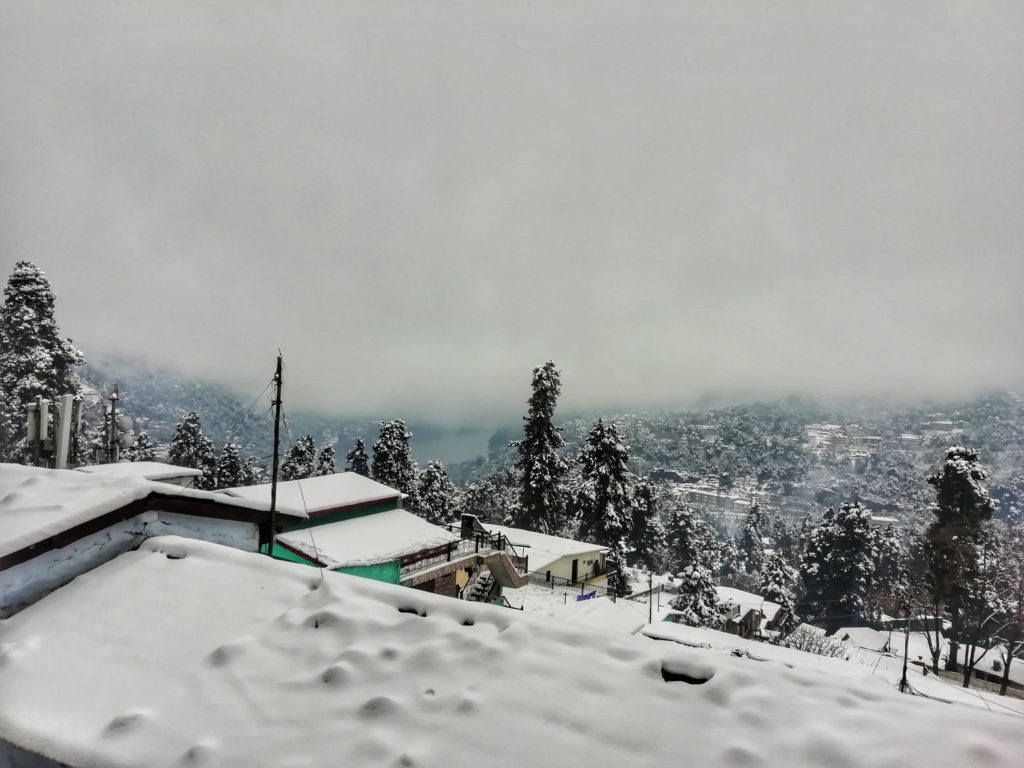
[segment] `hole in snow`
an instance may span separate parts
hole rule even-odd
[[[475,621],[471,618],[467,618],[462,622],[462,626],[473,626]]]
[[[412,607],[406,606],[401,606],[397,609],[399,613],[414,614],[420,617],[426,617],[426,612],[421,612],[417,609]]]
[[[185,554],[178,552],[166,552],[166,558],[172,560],[179,560],[185,558]]]
[[[693,685],[704,684],[714,676],[713,671],[695,665],[691,665],[680,662],[663,661],[661,667],[661,676],[665,682],[683,682]]]

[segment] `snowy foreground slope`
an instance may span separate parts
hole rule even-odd
[[[515,766],[813,766],[1021,766],[1024,736],[1020,719],[898,695],[882,682],[843,680],[770,662],[716,655],[646,638],[621,636],[491,606],[476,605],[330,572],[326,573],[206,543],[163,536],[92,571],[0,625],[0,738],[76,766]]]

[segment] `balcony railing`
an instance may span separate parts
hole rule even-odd
[[[519,574],[524,576],[527,572],[528,560],[525,550],[519,552],[503,534],[496,534],[475,532],[467,534],[466,530],[457,525],[449,524],[447,530],[460,533],[460,539],[404,556],[401,560],[400,573],[401,577],[471,554],[481,554],[485,555],[497,552],[504,552]]]

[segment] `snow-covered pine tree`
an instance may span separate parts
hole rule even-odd
[[[768,514],[755,502],[750,508],[746,517],[742,528],[737,536],[736,545],[745,572],[755,584],[759,578],[764,563],[765,553],[764,538],[768,536],[771,529],[771,521]]]
[[[936,490],[936,503],[932,510],[935,517],[926,534],[930,544],[930,569],[938,600],[948,606],[951,622],[951,638],[946,669],[957,671],[958,644],[956,639],[960,632],[960,605],[963,599],[962,587],[964,575],[975,568],[983,523],[991,518],[995,506],[983,484],[989,473],[981,466],[978,451],[960,446],[953,446],[947,451],[940,471],[928,477],[928,481]]]
[[[366,452],[365,445],[363,440],[360,436],[356,441],[353,447],[346,455],[346,470],[366,477],[370,477],[369,462],[369,458]]]
[[[230,442],[225,444],[217,460],[215,474],[215,487],[219,489],[239,487],[244,485],[244,468],[238,444]]]
[[[456,506],[456,489],[449,478],[443,462],[438,461],[431,461],[419,476],[415,513],[432,523],[439,525],[452,522],[455,515],[454,511]]]
[[[156,461],[155,446],[147,431],[142,430],[136,437],[134,444],[124,451],[123,455],[129,462]]]
[[[31,262],[17,261],[4,291],[5,300],[0,312],[0,462],[18,458],[25,433],[27,407],[38,395],[53,401],[62,394],[78,394],[79,384],[74,368],[85,363],[83,355],[68,339],[61,338],[54,316],[55,298],[45,274]]]
[[[408,508],[415,509],[417,489],[416,479],[417,475],[416,465],[411,456],[409,441],[412,436],[402,418],[389,421],[381,421],[379,436],[373,447],[372,479],[408,495],[405,503]]]
[[[598,419],[589,432],[578,461],[581,472],[581,481],[573,496],[573,508],[579,519],[579,536],[582,540],[605,546],[614,551],[619,563],[626,563],[624,555],[629,546],[636,501],[634,493],[635,478],[628,468],[628,453],[620,438],[615,423]],[[620,580],[616,581],[618,588],[629,588]]]
[[[315,474],[318,476],[330,475],[335,474],[336,470],[335,461],[335,450],[333,445],[328,445],[321,450],[317,460],[317,466]]]
[[[660,570],[664,567],[666,556],[666,532],[660,518],[657,489],[650,481],[646,479],[637,483],[634,490],[635,500],[629,550],[627,554],[627,563],[632,566],[642,565],[649,569]]]
[[[875,532],[874,562],[874,574],[869,592],[868,609],[872,616],[879,617],[883,613],[900,615],[907,601],[907,586],[905,557],[903,543],[894,525],[890,524],[885,529]]]
[[[554,363],[550,361],[533,369],[532,394],[528,402],[528,412],[524,419],[524,436],[522,440],[510,442],[510,446],[518,452],[516,467],[521,474],[520,503],[514,524],[522,528],[552,534],[559,532],[567,522],[566,497],[562,483],[568,471],[568,463],[560,452],[564,442],[559,429],[553,423],[554,411],[561,388],[559,372]]]
[[[201,489],[212,489],[215,485],[216,457],[210,440],[202,433],[200,417],[195,411],[186,414],[183,419],[176,427],[169,444],[168,461],[172,465],[202,470],[203,475],[197,479],[196,486]]]
[[[719,551],[720,565],[717,571],[721,584],[730,586],[734,585],[737,579],[742,573],[742,569],[740,561],[740,556],[732,538],[726,538],[721,544]]]
[[[823,620],[830,630],[863,620],[868,616],[867,596],[873,580],[875,557],[874,550],[875,538],[871,525],[871,514],[856,503],[844,504],[837,512],[830,508],[825,512],[819,525],[812,530],[806,543],[801,563],[800,572],[806,591],[807,613]]]
[[[679,593],[671,604],[672,608],[680,612],[685,623],[692,626],[716,628],[721,625],[722,614],[718,606],[718,597],[710,572],[699,565],[686,567],[680,575]]]
[[[316,450],[312,435],[306,435],[299,438],[286,455],[280,467],[281,479],[285,481],[310,478],[316,474]]]
[[[790,618],[784,631],[784,635],[796,625],[795,608],[795,591],[797,579],[797,571],[789,565],[785,557],[781,552],[776,551],[767,556],[761,574],[761,581],[757,592],[767,600],[778,604],[788,611]]]
[[[676,498],[671,501],[666,529],[667,548],[670,568],[673,572],[682,571],[686,566],[698,565],[715,574],[721,566],[721,550],[716,536],[708,523],[683,500]]]

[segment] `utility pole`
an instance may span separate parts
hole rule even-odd
[[[116,435],[116,403],[119,398],[117,385],[116,385],[109,396],[110,406],[110,420],[107,435],[107,457],[108,463],[116,463],[118,458],[117,452]]]
[[[274,423],[271,495],[270,520],[270,527],[267,554],[272,557],[275,541],[277,481],[278,481],[280,421],[282,400],[281,392],[282,388],[282,356],[279,350],[274,378]]]
[[[902,675],[899,686],[900,693],[906,693],[910,687],[907,678],[909,643],[909,608],[904,611],[906,616],[905,631],[904,659],[902,669]]]
[[[649,624],[653,622],[653,573],[649,570],[649,590],[648,594],[649,616]]]

